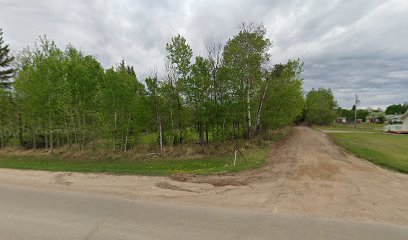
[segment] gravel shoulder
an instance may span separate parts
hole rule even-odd
[[[67,173],[0,169],[0,184],[28,186],[51,190],[76,191],[120,196],[129,199],[146,201],[180,203],[185,204],[222,207],[255,211],[274,214],[321,217],[330,219],[334,219],[388,223],[408,226],[408,175],[387,170],[353,156],[331,142],[325,133],[301,126],[295,128],[291,135],[271,149],[270,158],[265,166],[257,170],[244,171],[236,174],[204,176],[180,175],[169,177],[123,176],[99,174]]]

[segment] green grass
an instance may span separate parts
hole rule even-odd
[[[137,139],[137,142],[141,144],[153,144],[157,141],[158,135],[157,137],[157,133],[143,133],[145,134],[141,134]]]
[[[364,123],[357,124],[357,128],[354,128],[354,124],[341,124],[336,123],[326,126],[313,126],[313,128],[321,130],[332,130],[351,131],[371,132],[383,132],[383,129],[387,124]]]
[[[329,136],[333,139],[335,143],[343,147],[360,158],[363,158],[376,164],[405,173],[408,173],[408,135],[396,135],[377,133],[370,134],[352,133],[329,133]]]
[[[241,170],[261,167],[265,162],[269,154],[270,143],[263,147],[242,152],[248,162],[247,164],[241,157],[237,158],[236,166],[233,166],[233,153],[227,156],[209,157],[197,159],[159,160],[161,159],[149,160],[81,160],[65,159],[58,157],[8,156],[0,156],[0,168],[26,169],[35,170],[57,171],[78,172],[100,172],[118,174],[155,175],[170,175],[176,173],[206,174],[226,172],[236,172]]]

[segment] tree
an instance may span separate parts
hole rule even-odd
[[[169,78],[170,86],[172,89],[173,101],[176,103],[177,121],[175,126],[177,126],[179,131],[179,143],[181,144],[183,141],[183,129],[182,106],[182,100],[180,95],[180,91],[184,82],[188,81],[189,76],[191,68],[191,60],[193,53],[191,48],[188,44],[185,38],[179,34],[172,38],[170,43],[167,43],[166,48],[168,53],[167,58],[170,64],[168,66]],[[176,135],[174,143],[176,143]]]
[[[183,93],[186,97],[186,102],[188,107],[192,110],[193,120],[197,127],[199,135],[199,142],[200,144],[204,143],[204,135],[203,130],[204,126],[208,126],[209,121],[210,107],[211,102],[210,95],[211,77],[209,69],[210,64],[208,60],[198,56],[195,62],[192,66],[192,72],[191,76],[188,80],[184,82],[183,87]],[[208,142],[208,136],[207,139]]]
[[[0,28],[0,87],[5,88],[9,88],[11,83],[10,80],[14,76],[15,70],[12,66],[11,68],[11,64],[14,60],[14,57],[9,55],[9,45],[7,44],[4,45],[3,34],[2,28]]]
[[[100,99],[102,106],[102,113],[104,125],[107,130],[106,134],[113,140],[112,149],[115,151],[119,149],[122,151],[127,151],[129,143],[130,136],[135,137],[137,133],[139,133],[144,126],[145,120],[145,97],[146,93],[143,84],[139,82],[134,74],[128,72],[127,67],[123,60],[116,68],[112,67],[106,71],[106,75],[101,86]]]
[[[140,133],[157,133],[160,149],[167,143],[179,144],[188,141],[190,133],[196,129],[198,134],[198,143],[202,144],[211,141],[222,141],[238,137],[249,138],[262,130],[275,129],[292,124],[301,113],[304,105],[301,73],[303,65],[299,60],[293,60],[271,67],[269,63],[271,42],[266,36],[266,29],[261,25],[243,24],[237,34],[224,45],[220,42],[210,41],[205,42],[207,53],[206,57],[197,56],[192,60],[193,52],[185,38],[180,35],[174,36],[166,46],[167,54],[166,68],[167,74],[160,80],[156,72],[146,79],[144,85],[138,81],[134,68],[126,64],[124,60],[115,66],[105,70],[94,56],[87,55],[70,45],[62,50],[53,42],[44,37],[35,42],[34,48],[25,48],[18,57],[18,74],[16,74],[14,87],[7,90],[1,87],[0,100],[1,147],[14,137],[14,132],[18,133],[21,145],[26,147],[52,149],[66,144],[73,149],[82,150],[90,147],[94,149],[103,146],[114,151],[125,151],[137,144]],[[313,105],[313,96],[311,92],[308,108],[310,118],[314,106],[323,107],[318,104]],[[11,134],[5,132],[5,128],[11,128]],[[317,100],[324,99],[317,93]],[[317,108],[319,118],[323,117]]]
[[[385,113],[385,114],[389,115],[398,114],[403,114],[408,111],[408,103],[403,103],[405,104],[396,104],[390,105],[386,108]]]
[[[0,148],[1,148],[5,147],[8,142],[14,137],[13,134],[15,132],[16,126],[17,113],[16,111],[15,102],[11,94],[11,92],[4,89],[0,88]]]
[[[386,116],[384,112],[377,110],[371,110],[367,116],[367,118],[370,122],[377,123],[384,123],[386,119]]]
[[[306,119],[310,124],[325,125],[331,124],[335,118],[335,113],[334,108],[336,107],[333,95],[330,89],[318,88],[320,89],[313,89],[309,91],[306,97]]]
[[[261,121],[269,128],[274,129],[278,129],[293,123],[297,117],[301,115],[304,104],[304,99],[302,89],[302,79],[300,78],[300,74],[303,68],[303,64],[298,60],[290,60],[285,64],[276,64],[273,69],[269,74],[265,92],[263,98],[265,98],[265,112],[262,116]]]
[[[100,110],[100,103],[97,98],[104,76],[104,71],[100,63],[92,56],[83,54],[72,46],[68,46],[64,53],[64,77],[62,95],[60,107],[64,112],[65,124],[68,124],[67,139],[70,143],[76,143],[81,149],[88,143],[96,140],[98,132],[96,131],[98,122],[98,113]]]
[[[227,42],[223,53],[224,63],[230,70],[230,76],[233,82],[233,90],[237,100],[236,105],[238,107],[237,112],[245,114],[244,118],[247,126],[246,137],[249,138],[252,131],[252,114],[251,110],[253,103],[253,96],[260,91],[259,90],[263,82],[262,75],[262,66],[269,61],[269,56],[268,51],[271,46],[271,41],[266,37],[266,31],[263,25],[243,24],[239,33]],[[241,108],[245,105],[245,110]]]
[[[54,42],[50,41],[45,37],[40,37],[34,50],[27,49],[21,57],[21,69],[16,80],[15,85],[18,105],[23,114],[23,119],[26,126],[30,129],[31,135],[31,141],[26,140],[33,147],[41,146],[53,149],[55,138],[55,133],[61,125],[57,122],[61,119],[61,113],[59,110],[59,99],[61,96],[61,87],[64,86],[64,75],[63,52],[56,46]]]
[[[216,41],[214,38],[210,38],[205,41],[205,45],[207,52],[207,58],[209,62],[209,70],[211,77],[211,84],[209,92],[211,102],[209,107],[212,114],[209,116],[209,120],[208,125],[206,132],[207,140],[208,142],[208,129],[210,125],[215,126],[216,127],[215,134],[217,141],[223,139],[226,131],[226,121],[227,111],[225,103],[226,103],[226,95],[227,97],[226,84],[225,79],[222,75],[223,65],[222,52],[224,47],[221,40]]]
[[[150,105],[150,109],[154,109],[154,117],[157,126],[160,150],[161,149],[163,148],[163,132],[161,110],[159,106],[161,106],[159,92],[159,86],[157,76],[157,72],[155,71],[152,77],[149,77],[145,80],[148,91],[150,95]]]
[[[70,45],[65,51],[60,50],[54,42],[50,41],[45,37],[40,37],[33,50],[25,49],[19,57],[20,69],[15,84],[16,99],[18,107],[21,112],[22,131],[22,144],[36,148],[38,146],[53,149],[54,145],[60,145],[68,143],[70,147],[74,144],[81,148],[85,147],[88,142],[94,141],[98,136],[98,120],[99,104],[96,98],[100,90],[100,86],[104,73],[100,64],[94,57],[85,55]]]

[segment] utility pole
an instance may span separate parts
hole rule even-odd
[[[360,100],[358,98],[357,94],[355,94],[355,102],[354,109],[355,107],[354,111],[355,109],[354,116],[354,121],[355,119],[354,124],[354,128],[358,127],[357,126],[357,106],[360,102]]]

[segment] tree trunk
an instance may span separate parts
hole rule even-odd
[[[73,142],[74,144],[78,144],[79,140],[78,136],[79,134],[78,124],[77,123],[75,119],[75,113],[73,110],[71,113],[71,125],[73,126],[74,132],[74,137]]]
[[[36,149],[37,148],[36,135],[35,131],[35,127],[34,124],[32,130],[32,134],[33,148]]]
[[[248,140],[250,138],[250,134],[252,127],[251,111],[250,98],[250,83],[248,79],[247,81],[247,117],[248,125],[247,136]]]
[[[35,125],[36,124],[32,123],[32,130],[31,128],[32,132],[32,140],[33,148],[36,149],[37,147],[36,138],[36,134]],[[31,114],[30,113],[31,117],[32,122],[34,118],[32,113]]]
[[[208,128],[207,126],[205,131],[206,133],[206,141],[208,144],[209,140],[209,135]]]
[[[114,138],[113,151],[116,151],[116,147],[117,135],[117,112],[115,109],[114,114]]]
[[[1,145],[0,143],[0,148],[4,148],[5,144],[4,141],[5,143],[3,132],[3,130],[1,130],[0,137]]]
[[[161,119],[159,115],[158,105],[157,88],[157,76],[155,76],[155,86],[154,90],[155,100],[155,104],[156,118],[159,134],[159,139],[160,149],[164,148],[163,147],[162,134]]]
[[[177,135],[176,131],[177,132],[174,122],[173,113],[172,109],[170,109],[171,121],[172,128],[173,134],[173,145],[176,145],[177,143]]]
[[[161,119],[159,119],[159,137],[160,149],[164,148],[163,147],[163,139],[162,130]]]
[[[180,99],[178,94],[177,92],[177,96],[178,112],[178,117],[179,133],[179,140],[180,146],[183,142],[183,130],[182,126],[181,111],[181,106]]]
[[[131,116],[130,113],[128,117],[128,122],[126,128],[125,139],[124,152],[125,152],[127,151],[128,139],[129,128]]]
[[[85,148],[86,146],[86,144],[87,140],[86,142],[87,131],[86,118],[84,113],[82,113],[82,127],[83,125],[82,130],[82,148]]]
[[[71,143],[70,134],[68,126],[68,122],[66,118],[65,119],[65,128],[67,140],[69,147],[70,149],[71,147]]]
[[[173,80],[170,80],[171,87],[172,91],[172,96],[173,98],[171,102],[171,109],[170,107],[172,123],[173,133],[173,145],[177,145],[177,130],[176,126],[174,122],[173,110],[172,110],[174,106],[175,100],[174,98],[178,97],[177,98],[178,105],[177,109],[179,110],[178,113],[178,118],[179,116],[178,123],[178,127],[180,131],[180,120],[181,122],[180,115],[180,103],[178,93],[176,93],[175,88],[175,87],[173,84]],[[181,138],[180,141],[182,141]]]
[[[123,128],[125,127],[122,126],[120,131],[121,135],[120,142],[120,149],[121,151],[124,149],[123,142],[124,144],[123,138],[124,140],[124,129]]]
[[[50,150],[53,151],[53,134],[52,129],[51,118],[49,121],[50,128],[49,126],[49,142]]]
[[[198,124],[199,140],[199,144],[203,144],[204,142],[204,137],[202,124],[200,121]]]
[[[50,149],[52,152],[53,148],[53,141],[52,124],[52,117],[51,108],[51,104],[50,95],[48,101],[49,107],[48,105],[49,109],[49,143]]]
[[[18,113],[18,130],[19,128],[18,133],[20,146],[23,146],[23,135],[22,131],[23,133],[22,124],[22,119],[20,111]]]
[[[259,132],[260,128],[261,113],[262,109],[263,102],[265,101],[266,95],[267,90],[269,81],[268,82],[268,78],[267,77],[263,93],[261,98],[260,99],[257,112],[256,125],[256,129],[257,133]]]

